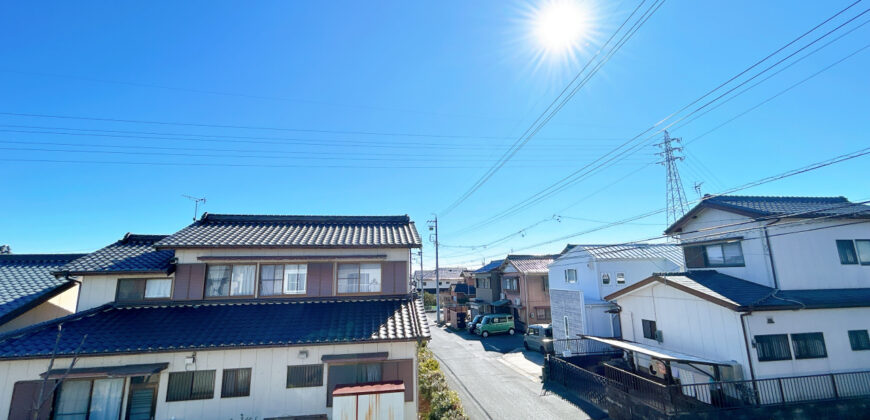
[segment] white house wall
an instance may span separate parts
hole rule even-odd
[[[0,326],[0,333],[5,332],[68,315],[75,312],[79,288],[78,284],[57,295],[6,323]]]
[[[750,351],[758,378],[805,375],[862,370],[870,370],[870,350],[852,351],[848,335],[848,330],[863,330],[870,329],[870,308],[845,308],[841,309],[816,309],[812,310],[756,312],[746,317],[747,333],[750,337],[767,334],[785,334],[823,332],[828,357],[824,358],[759,362],[754,348]],[[772,319],[773,323],[768,323],[768,318]]]
[[[331,414],[331,408],[326,408],[326,377],[328,366],[324,369],[324,385],[319,387],[286,388],[287,365],[319,364],[323,355],[378,352],[389,352],[389,359],[416,359],[416,343],[398,343],[359,344],[231,350],[197,351],[195,370],[215,370],[215,398],[203,400],[165,402],[169,372],[185,371],[185,358],[193,352],[160,353],[94,357],[83,357],[78,360],[75,367],[92,367],[169,362],[169,367],[160,374],[155,420],[229,419],[243,416],[257,418],[299,415]],[[8,413],[14,384],[19,381],[39,379],[39,375],[47,370],[48,359],[0,361],[0,413]],[[220,398],[222,369],[252,368],[250,397]],[[416,419],[417,383],[405,385],[415,387],[414,402],[404,402],[404,419]],[[58,359],[54,368],[63,368],[69,365],[69,359]],[[127,378],[122,408],[125,413],[129,383]],[[299,350],[308,350],[308,356],[304,359],[299,358]]]
[[[597,262],[597,275],[594,282],[597,286],[596,297],[600,300],[605,296],[609,295],[648,278],[654,273],[669,272],[679,271],[681,267],[665,259],[637,260],[609,260]],[[625,283],[621,284],[617,283],[617,273],[625,273]],[[601,276],[605,273],[609,274],[610,278],[610,283],[606,285],[602,283]]]
[[[654,283],[653,285],[639,289],[615,300],[622,309],[620,317],[623,339],[719,361],[736,361],[744,367],[744,377],[749,378],[746,350],[738,313],[665,285]],[[663,343],[643,337],[642,319],[655,321],[657,329],[662,331]]]
[[[149,278],[173,278],[162,275],[126,275],[88,275],[80,277],[81,283],[80,292],[78,296],[78,302],[76,312],[79,312],[100,306],[104,304],[114,302],[116,297],[117,283],[120,278]]]
[[[840,263],[836,240],[841,239],[870,239],[870,222],[857,224],[843,225],[844,220],[827,220],[804,224],[781,227],[774,225],[768,229],[778,278],[781,289],[858,288],[870,288],[870,266],[862,265],[844,265]]]

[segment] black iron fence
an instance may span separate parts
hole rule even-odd
[[[557,355],[565,355],[566,351],[573,355],[585,355],[608,354],[622,354],[622,350],[601,342],[587,339],[576,338],[560,339],[554,340],[554,350]]]
[[[562,359],[548,355],[545,362],[546,376],[546,380],[560,384],[573,391],[586,400],[596,405],[601,406],[604,404],[606,396],[606,387],[608,379],[591,371],[582,368]]]

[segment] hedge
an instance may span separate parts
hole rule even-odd
[[[441,370],[438,362],[432,353],[423,343],[418,348],[418,361],[419,365],[418,374],[419,391],[421,400],[419,419],[437,420],[444,419],[468,420],[457,393],[449,388],[445,377]]]

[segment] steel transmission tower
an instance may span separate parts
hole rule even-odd
[[[662,149],[656,154],[663,159],[657,163],[666,167],[667,191],[666,195],[667,209],[667,224],[670,226],[685,214],[688,209],[687,201],[682,182],[675,162],[684,160],[684,156],[679,154],[683,149],[680,138],[671,138],[666,130],[663,141],[655,145]]]

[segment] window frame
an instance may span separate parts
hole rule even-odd
[[[287,375],[285,383],[285,387],[288,389],[317,387],[323,386],[325,382],[325,363],[320,363],[318,364],[288,365],[287,368]],[[306,372],[299,375],[315,373],[319,370],[319,375],[312,375],[304,379],[307,379],[299,384],[290,383],[293,376],[291,374],[294,369],[300,370],[305,369],[311,369],[315,372]],[[307,380],[313,378],[316,376],[316,380],[311,381]]]
[[[84,413],[71,413],[59,414],[66,416],[84,415],[86,418],[90,417],[94,395],[95,382],[101,380],[118,380],[122,381],[121,389],[121,393],[118,400],[118,411],[120,416],[124,416],[123,406],[128,387],[125,378],[111,377],[93,377],[89,378],[70,378],[65,380],[58,384],[58,387],[55,393],[53,404],[54,404],[51,415],[52,420],[57,415],[58,405],[62,396],[64,384],[74,382],[85,382],[89,383],[87,402]],[[50,402],[49,406],[53,406]]]
[[[814,359],[827,358],[828,356],[826,345],[823,332],[811,332],[807,333],[800,333],[790,334],[790,336],[794,358],[797,360],[810,359]],[[818,335],[821,339],[821,349],[823,353],[822,355],[799,354],[799,348],[798,344],[795,340],[796,336],[803,338],[808,338],[811,336],[815,336]]]
[[[762,334],[753,336],[754,347],[756,348],[756,357],[759,362],[780,361],[789,360],[793,360],[793,352],[791,348],[791,341],[788,334]],[[763,341],[774,338],[786,340],[784,348],[787,350],[788,355],[774,356],[762,356],[759,351],[761,347],[759,341]],[[759,338],[763,338],[765,340],[759,340]]]
[[[626,282],[625,277],[625,273],[623,272],[617,272],[616,275],[616,284],[625,284]]]
[[[506,292],[519,293],[520,289],[519,288],[519,277],[503,277],[503,290]]]
[[[340,262],[335,264],[334,269],[335,291],[336,295],[374,295],[382,293],[384,280],[383,275],[384,271],[382,262]],[[357,292],[343,292],[339,291],[339,268],[343,265],[357,265],[357,275],[360,276],[357,285]],[[380,272],[378,287],[379,291],[369,292],[361,292],[359,291],[362,279],[361,274],[363,265],[377,265]]]
[[[158,301],[164,301],[172,299],[172,294],[174,283],[172,278],[146,277],[135,277],[133,278],[117,278],[116,284],[115,297],[115,302],[135,302]],[[169,294],[165,297],[157,297],[149,298],[145,297],[147,286],[147,282],[150,280],[170,280]],[[120,296],[122,282],[130,282],[141,283],[141,287],[137,287],[137,292],[141,291],[141,297],[134,299],[121,299]]]
[[[259,263],[258,266],[256,284],[256,292],[257,297],[268,298],[295,296],[307,296],[308,273],[309,263],[307,262],[295,263],[277,263],[269,262],[267,263]],[[262,294],[263,289],[262,285],[263,277],[263,269],[270,266],[275,267],[281,267],[282,272],[280,293],[274,294]],[[305,266],[305,280],[302,292],[296,293],[286,293],[286,266]]]
[[[203,295],[205,299],[247,298],[257,297],[258,293],[259,279],[259,263],[215,263],[215,264],[206,264],[204,288]],[[233,271],[235,266],[254,266],[254,274],[253,289],[251,294],[241,295],[232,295],[233,284]],[[228,295],[216,295],[210,296],[208,295],[209,285],[208,273],[211,268],[217,266],[225,266],[229,267],[229,276]]]
[[[231,398],[246,397],[250,396],[252,379],[252,368],[231,368],[222,370],[221,393],[221,398]],[[240,377],[237,373],[236,378],[236,382],[235,386],[236,390],[234,393],[229,393],[226,386],[228,382],[227,377],[228,372],[247,371],[247,384],[239,387],[238,380]]]
[[[165,398],[165,402],[173,402],[186,401],[201,400],[214,399],[214,393],[216,374],[215,368],[210,370],[201,370],[187,371],[169,372],[167,376],[167,389]],[[179,375],[186,375],[189,374],[191,378],[188,391],[187,398],[181,398],[173,397],[171,400],[170,390],[173,388],[169,385],[173,377],[179,377]],[[193,387],[196,382],[196,378],[197,374],[208,374],[211,373],[211,395],[207,397],[203,394],[202,396],[194,397]]]
[[[863,351],[870,350],[870,334],[866,328],[862,330],[849,330],[848,335],[850,343],[850,347],[852,351]]]
[[[610,285],[611,283],[610,273],[604,272],[600,275],[602,285]]]
[[[863,256],[859,246],[859,242],[870,244],[870,239],[837,239],[835,241],[837,248],[838,257],[841,265],[851,265],[870,266],[870,255]],[[855,258],[855,262],[844,262],[841,245],[849,244],[850,249],[846,250],[852,252],[852,256]],[[866,258],[866,261],[863,259]]]
[[[656,340],[656,331],[658,331],[656,322],[655,320],[641,319],[642,323],[642,331],[643,337],[647,339]]]
[[[740,267],[746,267],[745,254],[742,248],[742,238],[735,240],[727,240],[694,244],[688,244],[683,247],[684,258],[687,268],[717,268]],[[725,262],[725,245],[736,243],[740,251],[741,263],[729,263]],[[707,251],[708,247],[718,246],[721,248],[723,263],[718,265],[711,262]],[[698,266],[698,257],[704,263]]]
[[[549,286],[549,276],[547,275],[545,275],[541,277],[542,283],[542,292],[549,292],[550,287]]]
[[[536,307],[535,309],[535,313],[536,319],[541,320],[551,320],[552,316],[551,309],[550,307]],[[544,316],[541,316],[541,312],[543,312]]]
[[[565,269],[565,282],[569,284],[573,284],[577,282],[577,270],[572,268],[568,268],[570,269]],[[569,274],[573,274],[573,278],[569,275]]]

